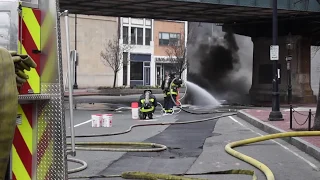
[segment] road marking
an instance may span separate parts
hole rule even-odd
[[[147,121],[145,122],[150,121],[158,121],[158,119],[152,119],[148,120],[138,120],[141,121]]]
[[[77,127],[88,123],[92,121],[92,119],[88,120],[84,122],[78,124],[73,127]],[[69,128],[70,128],[70,127],[69,126]]]
[[[274,140],[269,140],[279,145],[286,150],[290,152],[299,158],[304,161],[311,166],[314,170],[319,171],[319,168],[314,164],[308,160],[301,156],[295,152],[289,149],[289,148],[282,144]],[[248,129],[252,132],[257,134],[261,136],[264,136],[260,133],[256,132],[250,128],[246,126],[234,118],[235,117],[229,116],[230,119],[242,126]]]

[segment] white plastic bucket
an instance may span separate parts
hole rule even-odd
[[[112,114],[104,114],[102,117],[103,121],[102,122],[102,126],[105,127],[112,127],[112,122],[113,118]]]
[[[92,127],[101,127],[102,121],[102,115],[100,114],[93,114],[95,115],[91,115],[92,123]]]

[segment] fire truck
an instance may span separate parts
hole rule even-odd
[[[67,179],[67,157],[68,153],[66,145],[65,113],[63,108],[64,94],[62,64],[61,36],[60,27],[60,18],[68,15],[59,11],[59,1],[53,0],[0,0],[0,46],[12,51],[16,51],[21,54],[29,55],[37,64],[37,68],[31,70],[26,72],[29,77],[28,81],[19,90],[19,103],[18,112],[9,168],[10,179],[17,180],[58,180]],[[67,56],[67,59],[70,63],[72,57]],[[70,52],[68,44],[67,45],[67,52]],[[70,73],[71,65],[68,62]]]

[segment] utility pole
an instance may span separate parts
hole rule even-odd
[[[279,81],[278,80],[280,76],[280,72],[278,68],[279,53],[278,36],[278,23],[277,4],[277,0],[273,0],[273,18],[272,22],[273,34],[272,32],[273,40],[273,45],[270,46],[270,58],[273,62],[273,76],[272,85],[273,89],[272,96],[272,110],[269,115],[269,120],[272,121],[279,121],[284,120],[282,114],[280,110],[279,85]]]
[[[74,79],[75,77],[74,82],[73,88],[75,89],[78,89],[77,80],[77,71],[78,61],[78,57],[76,54],[77,59],[76,57],[75,67],[74,65],[75,69],[74,71],[75,73]],[[75,14],[75,50],[77,50],[77,14]]]

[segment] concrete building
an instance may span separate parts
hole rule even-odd
[[[165,72],[174,69],[172,62],[164,60],[169,57],[166,51],[170,42],[176,41],[178,42],[182,38],[188,38],[185,35],[187,27],[187,22],[169,21],[146,19],[127,18],[123,17],[120,21],[121,29],[120,31],[121,37],[120,41],[123,46],[130,46],[128,51],[124,52],[123,57],[124,65],[118,76],[119,81],[118,86],[159,86],[163,78]],[[186,79],[186,70],[182,76]],[[186,43],[186,39],[181,42]]]
[[[81,15],[77,15],[77,23],[75,26],[75,15],[69,13],[69,24],[70,46],[70,50],[76,49],[79,54],[79,64],[77,68],[77,83],[79,88],[95,88],[101,86],[112,86],[113,80],[114,75],[112,69],[104,64],[101,60],[100,53],[105,47],[107,41],[118,37],[118,18],[116,17],[95,16]],[[62,48],[64,80],[65,83],[67,68],[66,43],[67,43],[66,39],[65,24],[64,17],[61,20]],[[76,42],[75,39],[75,34],[76,36]]]
[[[155,86],[160,85],[166,71],[174,70],[174,66],[171,62],[164,60],[169,56],[166,52],[169,44],[174,41],[186,43],[186,40],[179,40],[188,37],[184,35],[187,31],[187,22],[148,19],[104,17],[96,16],[78,15],[75,22],[75,15],[69,14],[69,21],[70,50],[76,49],[79,54],[79,64],[77,68],[77,83],[79,88],[96,88],[102,86],[112,87],[114,75],[110,66],[104,64],[100,55],[101,51],[105,49],[106,41],[119,38],[120,51],[124,51],[120,59],[122,66],[117,75],[116,87],[124,86],[128,87],[137,86]],[[64,81],[66,83],[67,64],[65,26],[64,17],[61,21],[62,40]],[[186,70],[182,76],[186,79]]]
[[[187,43],[188,33],[188,23],[183,21],[156,20],[154,26],[154,41],[155,43],[154,48],[154,52],[156,72],[156,85],[160,86],[166,72],[177,71],[175,67],[178,66],[171,61],[167,59],[170,57],[179,56],[180,52],[179,54],[174,53],[175,49],[169,46],[170,44],[178,42],[179,45],[186,47]],[[187,71],[186,69],[182,75],[183,79],[186,79]]]
[[[118,78],[118,86],[153,86],[155,83],[155,79],[154,77],[155,73],[154,60],[153,56],[154,52],[153,31],[154,20],[150,19],[143,19],[129,18],[120,18],[120,46],[128,46],[123,54],[123,68],[119,71]]]

